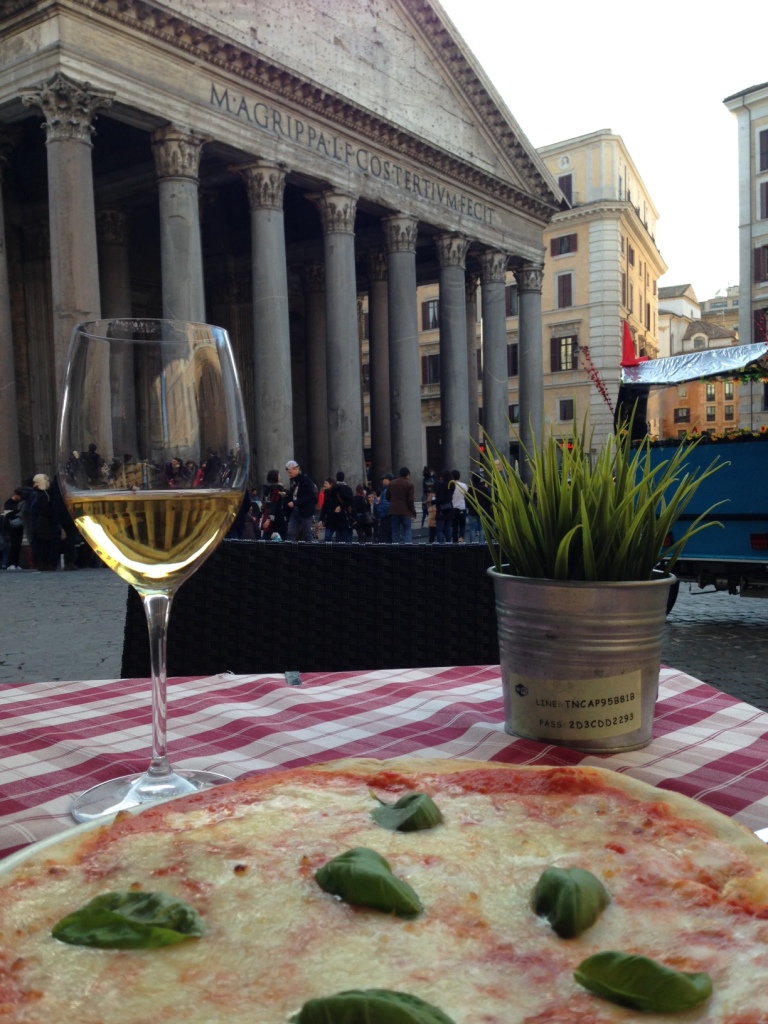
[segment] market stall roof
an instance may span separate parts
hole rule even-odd
[[[621,383],[630,386],[671,385],[706,378],[734,378],[747,371],[754,372],[764,371],[768,378],[768,343],[755,343],[716,349],[710,349],[669,357],[644,361],[635,366],[621,367]]]

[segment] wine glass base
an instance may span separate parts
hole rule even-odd
[[[211,772],[179,769],[164,775],[153,775],[149,773],[121,777],[99,784],[82,793],[73,802],[70,813],[77,822],[88,822],[106,815],[133,808],[156,801],[169,799],[208,789],[214,786],[233,781],[229,777]]]

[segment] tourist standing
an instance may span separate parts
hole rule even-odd
[[[411,543],[413,521],[416,517],[414,490],[414,486],[410,479],[410,471],[406,466],[400,469],[398,477],[391,482],[388,489],[390,502],[388,513],[392,534],[392,543]]]

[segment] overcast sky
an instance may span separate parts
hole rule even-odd
[[[699,300],[710,298],[730,284],[738,284],[738,185],[736,117],[723,106],[723,99],[750,86],[768,81],[768,51],[764,40],[765,6],[757,0],[742,0],[725,9],[684,0],[644,0],[639,4],[619,4],[605,0],[585,0],[582,4],[552,0],[439,0],[535,148],[607,128],[621,136],[658,211],[657,245],[669,268],[660,286],[691,283]]]

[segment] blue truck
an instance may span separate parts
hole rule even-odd
[[[716,457],[726,465],[702,483],[681,521],[688,523],[715,504],[720,503],[706,518],[721,524],[699,532],[687,542],[673,570],[679,580],[744,596],[768,597],[768,435],[747,431],[734,431],[731,440],[727,436],[714,442],[704,437],[691,451],[685,463],[688,468],[706,469]],[[620,390],[616,413],[617,424],[634,416],[635,431],[638,437],[645,433],[647,399],[652,387],[665,387],[697,380],[741,380],[746,376],[768,379],[768,344],[757,343],[724,349],[708,350],[644,362],[636,366],[622,368]],[[654,465],[667,460],[676,441],[654,443],[651,453]]]

